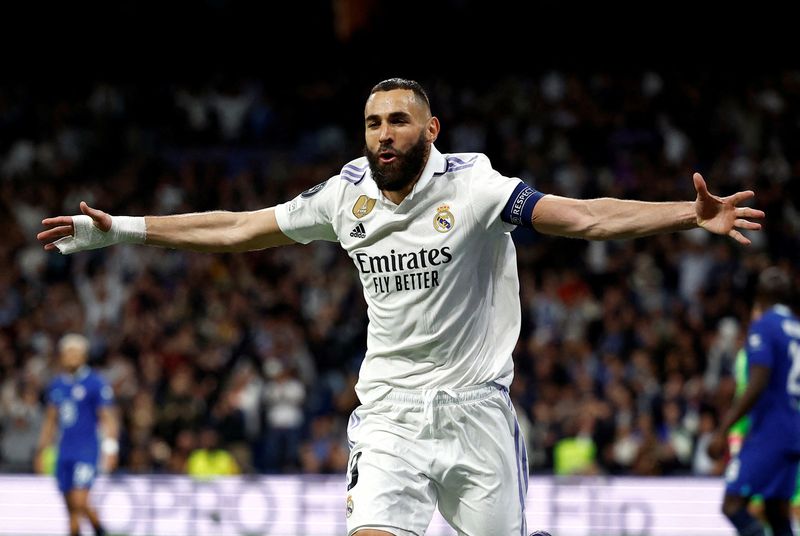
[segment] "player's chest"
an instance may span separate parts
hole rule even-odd
[[[419,292],[431,292],[453,280],[454,276],[480,248],[480,235],[469,206],[457,197],[443,193],[411,207],[397,207],[399,210],[377,207],[365,214],[355,209],[344,221],[349,232],[339,240],[350,256],[366,289],[373,298],[390,299],[414,296]]]
[[[60,385],[53,391],[53,401],[57,404],[69,403],[70,404],[80,404],[84,403],[88,400],[89,394],[88,386],[82,383]]]
[[[474,228],[472,214],[468,206],[448,189],[429,194],[424,200],[396,207],[362,195],[349,203],[340,211],[337,232],[342,247],[353,257],[359,252],[367,254],[389,254],[394,250],[395,254],[418,250],[423,247],[434,250],[446,247],[459,247],[470,238]]]

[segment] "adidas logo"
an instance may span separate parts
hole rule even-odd
[[[362,223],[360,223],[351,231],[350,236],[353,237],[358,238],[362,238],[362,239],[366,237],[366,232],[364,227]]]

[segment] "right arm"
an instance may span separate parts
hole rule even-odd
[[[748,383],[745,391],[735,402],[723,418],[708,447],[708,453],[712,458],[717,459],[723,455],[727,446],[727,434],[729,430],[737,421],[751,410],[769,384],[771,369],[765,365],[754,364],[749,367]]]
[[[240,252],[257,250],[295,243],[282,233],[277,223],[273,207],[256,211],[244,212],[230,212],[220,211],[164,216],[146,216],[145,220],[147,233],[145,244],[178,249],[184,249],[201,252]]]
[[[46,411],[45,416],[36,450],[36,455],[34,461],[36,473],[42,473],[44,469],[43,465],[42,454],[44,450],[54,442],[56,432],[58,416],[58,409],[54,404],[48,404]]]
[[[200,252],[238,252],[255,250],[295,243],[283,233],[278,226],[273,207],[256,211],[244,212],[232,212],[220,211],[164,216],[147,216],[143,218],[145,232],[144,244]],[[89,206],[81,201],[80,208],[84,216],[90,219],[92,225],[78,226],[71,215],[44,219],[42,223],[47,229],[38,234],[37,238],[44,243],[44,249],[49,251],[57,248],[56,241],[73,237],[78,238],[78,233],[83,233],[89,241],[97,242],[96,245],[72,247],[67,253],[111,245],[126,240],[105,240],[111,237],[116,229],[112,230],[113,216]],[[116,223],[123,222],[122,217]]]

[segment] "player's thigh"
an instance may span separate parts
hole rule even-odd
[[[66,497],[68,493],[73,487],[73,478],[75,462],[66,460],[59,458],[56,463],[55,470],[55,475],[59,489]]]
[[[84,511],[88,508],[88,501],[89,489],[83,488],[77,488],[69,491],[66,495],[68,504],[71,510]]]
[[[798,467],[798,460],[781,449],[763,441],[759,443],[746,443],[738,455],[731,461],[726,469],[725,477],[726,481],[726,493],[748,497],[758,493],[766,499],[790,499],[796,490]]]
[[[83,461],[76,461],[73,467],[72,484],[74,489],[88,490],[93,484],[97,475],[97,465],[95,462]]]
[[[459,455],[453,461],[441,481],[437,483],[440,511],[445,519],[463,535],[478,536],[489,534],[521,534],[526,530],[524,517],[525,499],[527,492],[527,460],[524,441],[513,409],[504,393],[481,403],[453,410],[458,411],[463,410],[464,414],[451,416],[465,425],[461,438],[457,440]]]
[[[433,515],[436,502],[436,491],[427,473],[431,457],[431,449],[414,437],[414,432],[422,426],[422,412],[409,406],[389,404],[378,404],[370,407],[360,406],[352,415],[348,433],[351,449],[348,467],[345,513],[349,535],[369,529],[383,531],[398,536],[418,536],[424,533]]]
[[[345,509],[348,535],[361,534],[367,530],[377,530],[397,536],[421,536],[425,531],[432,517],[436,502],[435,488],[424,474],[399,452],[390,452],[377,448],[373,449],[363,445],[357,445],[351,453],[349,465],[348,485]]]

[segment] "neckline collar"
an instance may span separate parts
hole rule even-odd
[[[429,185],[433,178],[434,174],[439,173],[443,173],[447,167],[447,161],[432,143],[428,160],[419,179],[414,185],[411,191],[405,199],[412,199],[415,193],[423,190]]]
[[[73,374],[66,372],[64,374],[65,379],[71,383],[77,382],[82,380],[88,376],[91,370],[88,365],[84,364],[79,367]]]

